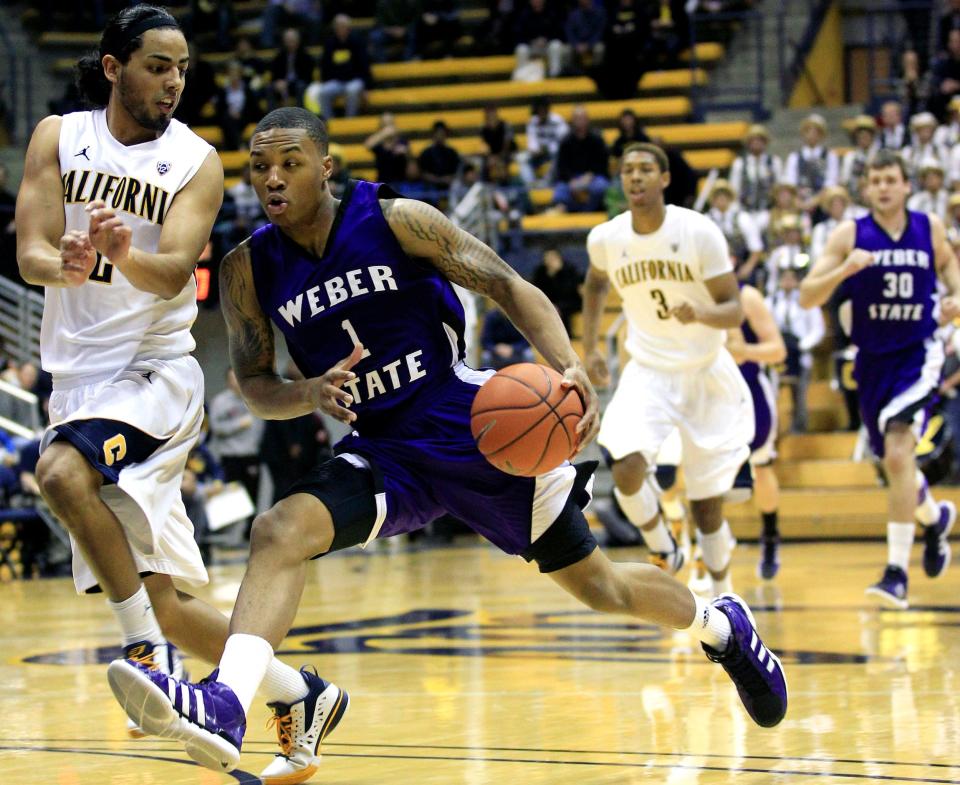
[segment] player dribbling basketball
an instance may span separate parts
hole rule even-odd
[[[585,284],[583,320],[588,369],[594,380],[605,384],[609,378],[606,362],[597,348],[599,321],[611,279],[622,299],[628,327],[626,346],[630,356],[604,416],[598,441],[611,463],[618,502],[629,519],[641,529],[647,545],[662,566],[673,574],[682,567],[683,554],[658,511],[658,489],[648,476],[662,443],[676,427],[680,432],[688,500],[701,537],[704,562],[713,579],[714,595],[731,591],[729,572],[732,536],[722,514],[723,495],[729,491],[748,456],[754,428],[751,395],[731,355],[724,349],[725,331],[740,327],[744,315],[726,241],[718,228],[702,214],[664,203],[663,192],[671,180],[666,155],[654,144],[630,144],[624,151],[620,175],[630,210],[593,229],[588,238],[590,265]]]
[[[134,719],[185,743],[187,754],[212,769],[231,770],[239,760],[247,712],[264,669],[292,623],[304,585],[306,561],[331,551],[423,526],[448,510],[507,552],[521,554],[585,604],[599,611],[624,613],[695,634],[732,677],[748,712],[761,725],[776,725],[786,713],[786,686],[778,659],[760,644],[749,612],[738,598],[722,598],[709,605],[665,572],[648,565],[613,563],[597,548],[582,513],[591,468],[564,466],[537,478],[513,477],[493,468],[480,453],[469,429],[470,407],[484,375],[463,365],[463,313],[451,281],[492,297],[542,355],[584,399],[585,413],[578,427],[581,445],[593,438],[598,424],[597,398],[552,304],[492,251],[425,203],[399,198],[378,184],[351,181],[340,201],[327,188],[332,169],[326,126],[314,115],[302,109],[278,109],[260,121],[251,140],[252,182],[272,222],[226,256],[222,266],[221,296],[229,333],[231,360],[246,401],[261,417],[290,418],[319,408],[356,429],[336,446],[337,457],[323,464],[254,523],[250,559],[231,622],[231,633],[218,672],[198,685],[160,677],[121,659],[110,665],[111,685]],[[276,376],[271,320],[281,331],[305,380],[290,382]],[[328,711],[317,708],[296,732],[321,740]]]

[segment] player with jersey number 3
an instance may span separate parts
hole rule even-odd
[[[824,304],[838,288],[840,300],[850,302],[852,315],[851,340],[858,348],[854,370],[861,412],[873,452],[882,459],[888,482],[888,564],[881,579],[866,592],[897,608],[907,608],[908,567],[917,519],[924,527],[923,568],[929,578],[943,574],[951,559],[948,537],[957,516],[952,502],[935,503],[922,473],[917,468],[914,453],[939,387],[944,355],[943,345],[936,333],[939,325],[960,316],[960,272],[941,220],[933,215],[905,209],[911,186],[903,159],[884,149],[868,163],[866,189],[872,211],[861,219],[844,221],[830,234],[823,254],[801,285],[800,305],[806,309]],[[938,295],[938,282],[946,286],[947,296]]]
[[[596,545],[582,513],[594,464],[564,464],[535,478],[502,473],[483,457],[470,430],[470,406],[490,372],[473,371],[463,363],[464,315],[452,283],[490,296],[585,403],[577,433],[581,447],[595,436],[599,421],[597,397],[551,303],[486,246],[454,225],[432,206],[398,197],[384,186],[352,180],[338,201],[328,187],[332,166],[325,123],[305,109],[285,108],[272,111],[257,126],[251,140],[252,182],[271,222],[226,256],[221,269],[221,297],[229,333],[231,361],[246,401],[259,416],[282,419],[303,415],[318,407],[355,429],[337,444],[337,456],[318,467],[253,524],[250,558],[231,621],[231,634],[218,670],[200,684],[185,683],[120,659],[109,666],[112,688],[133,719],[156,733],[184,741],[188,755],[216,771],[237,766],[249,705],[267,666],[290,627],[299,604],[309,560],[340,549],[420,528],[449,511],[507,553],[521,555],[586,605],[600,611],[623,613],[676,629],[689,629],[731,676],[749,713],[760,725],[777,725],[786,713],[786,690],[778,660],[761,645],[748,610],[726,600],[705,603],[672,577],[650,565],[611,562]],[[320,742],[331,710],[308,695],[292,727],[295,736]],[[276,376],[273,326],[279,328],[305,380],[289,381]],[[298,782],[299,761],[293,758],[285,782]]]

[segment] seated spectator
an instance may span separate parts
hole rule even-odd
[[[264,48],[273,48],[277,45],[276,31],[282,29],[295,28],[306,32],[307,41],[311,44],[319,43],[323,17],[321,0],[269,0],[261,18],[261,34],[260,45]]]
[[[960,246],[960,192],[954,192],[949,196],[948,203],[948,216],[945,224],[949,241],[957,252],[957,246]],[[960,440],[960,431],[956,437]],[[960,459],[960,454],[957,458]]]
[[[670,177],[670,181],[664,192],[665,203],[686,207],[690,207],[695,199],[699,180],[698,175],[688,163],[682,152],[677,148],[666,143],[662,137],[654,135],[650,141],[662,148],[668,159]]]
[[[526,339],[499,308],[494,307],[485,315],[481,339],[481,365],[498,370],[509,365],[516,363],[533,361],[534,356],[533,351]]]
[[[230,60],[227,65],[223,86],[218,91],[216,99],[216,110],[217,120],[223,135],[223,147],[227,150],[238,150],[243,142],[244,131],[248,124],[257,122],[263,114],[258,96],[243,77],[242,65],[236,60]]]
[[[827,133],[826,120],[820,114],[810,114],[800,123],[801,147],[790,154],[785,162],[783,181],[797,186],[802,206],[809,211],[815,209],[819,192],[824,188],[839,184],[839,162],[836,154],[824,144]]]
[[[607,22],[606,12],[603,6],[597,4],[592,0],[578,0],[568,15],[565,24],[566,41],[570,48],[573,70],[578,73],[584,73],[601,63],[604,55],[604,38]]]
[[[960,29],[951,29],[948,34],[946,53],[937,59],[931,70],[931,94],[929,104],[930,111],[939,118],[946,118],[946,108],[950,101],[955,95],[960,94]]]
[[[835,186],[822,191],[820,205],[821,211],[828,217],[813,226],[810,245],[810,258],[813,263],[822,255],[829,235],[842,221],[860,217],[851,207],[851,201],[847,190],[841,186]]]
[[[345,190],[347,184],[350,178],[350,172],[345,162],[345,156],[342,146],[332,142],[329,146],[328,153],[331,157],[332,163],[331,175],[327,182],[332,194],[336,198],[341,198]]]
[[[930,79],[925,75],[921,66],[918,53],[911,48],[902,53],[900,62],[901,72],[895,83],[898,97],[908,117],[927,109],[930,102]]]
[[[859,204],[863,204],[863,197],[862,188],[868,162],[879,148],[877,137],[877,125],[875,120],[867,114],[856,117],[851,128],[851,136],[855,147],[844,155],[841,166],[840,183],[847,191],[850,197]]]
[[[500,217],[506,219],[511,227],[519,227],[523,216],[534,213],[528,191],[522,179],[511,174],[507,163],[501,158],[497,156],[489,156],[486,161],[486,180],[490,183],[492,190],[493,204]]]
[[[617,127],[619,132],[610,149],[610,155],[619,160],[622,156],[624,147],[629,144],[637,142],[641,143],[651,141],[643,129],[635,112],[629,108],[624,110],[619,114]]]
[[[908,132],[903,120],[903,106],[897,101],[885,101],[881,107],[879,146],[884,149],[890,149],[896,151],[900,150],[909,143]]]
[[[649,25],[652,49],[656,56],[659,68],[672,68],[678,65],[681,52],[686,48],[690,40],[690,23],[689,16],[685,7],[687,0],[659,0],[657,13],[650,15]]]
[[[485,48],[492,54],[505,54],[514,52],[515,43],[514,34],[517,12],[522,0],[488,0],[488,21],[480,38]]]
[[[810,228],[809,217],[806,213],[802,213],[796,186],[781,181],[773,187],[771,209],[755,214],[758,226],[763,234],[765,247],[769,250],[780,244],[779,228],[784,217],[789,216],[799,215],[804,223],[804,236]]]
[[[908,209],[927,213],[935,215],[943,221],[946,221],[950,194],[944,186],[945,174],[941,161],[932,158],[923,162],[919,168],[920,190],[910,196],[907,203]]]
[[[765,126],[755,123],[748,128],[744,141],[744,149],[732,163],[730,171],[730,185],[734,193],[738,194],[742,208],[753,215],[769,208],[774,185],[782,179],[782,162],[779,157],[766,151],[771,137]]]
[[[239,36],[233,54],[233,59],[241,63],[244,79],[254,91],[260,92],[263,87],[263,76],[267,69],[267,64],[257,54],[248,36]]]
[[[599,91],[607,100],[628,99],[636,96],[638,82],[644,71],[650,46],[650,20],[644,6],[636,0],[616,0],[610,6],[604,38],[603,62],[597,72],[596,78]]]
[[[915,191],[919,185],[920,167],[931,160],[936,161],[945,172],[949,156],[949,152],[937,144],[934,139],[938,124],[933,114],[929,112],[923,112],[912,117],[910,123],[910,127],[912,134],[911,144],[903,149],[901,154],[910,176],[911,184]]]
[[[947,120],[937,128],[935,135],[934,140],[940,146],[949,150],[955,146],[960,140],[960,96],[955,96],[949,103],[947,107]]]
[[[512,155],[517,149],[512,127],[499,116],[497,105],[489,104],[484,107],[484,124],[480,132],[488,155],[495,155],[501,157],[504,161],[509,162]]]
[[[256,193],[251,183],[249,166],[244,166],[241,170],[241,180],[225,190],[225,201],[213,230],[213,236],[216,246],[213,254],[219,258],[233,247],[241,242],[255,230],[266,223],[266,218]]]
[[[707,215],[722,231],[727,241],[730,255],[734,260],[737,277],[742,281],[752,282],[758,265],[762,259],[764,250],[762,235],[751,214],[736,201],[736,194],[729,182],[719,178],[714,184],[710,192]]]
[[[391,185],[404,197],[428,202],[436,206],[446,193],[430,184],[424,182],[417,159],[412,156],[407,156],[403,179]]]
[[[602,136],[592,128],[587,111],[583,106],[576,106],[572,113],[570,133],[561,142],[557,157],[557,183],[554,190],[554,204],[563,206],[567,211],[596,211],[601,209],[604,193],[609,185],[608,172],[608,151]]]
[[[377,63],[392,60],[410,61],[416,58],[416,42],[415,37],[416,25],[419,15],[419,2],[404,0],[377,0],[375,8],[374,25],[369,35],[371,59]]]
[[[810,258],[807,247],[804,241],[804,226],[799,214],[788,214],[781,217],[775,230],[779,238],[778,246],[770,252],[765,263],[765,280],[760,282],[768,297],[772,297],[779,289],[779,275],[785,269],[804,269],[810,264]]]
[[[231,32],[236,22],[232,0],[190,0],[190,10],[184,21],[183,28],[187,40],[196,40],[198,36],[204,36],[204,40],[215,40],[215,51],[227,51],[232,47]]]
[[[313,74],[316,64],[314,59],[307,51],[302,42],[300,32],[294,28],[288,28],[283,32],[282,47],[273,60],[270,67],[272,82],[272,105],[302,105],[304,92],[313,79]]]
[[[496,250],[499,245],[499,214],[494,206],[492,185],[482,179],[480,167],[473,161],[466,159],[449,191],[448,200],[449,216],[454,224]]]
[[[327,121],[334,116],[334,100],[341,96],[345,97],[345,117],[352,117],[357,115],[366,90],[372,83],[366,44],[361,35],[352,29],[352,19],[345,14],[337,14],[333,19],[332,34],[325,40],[320,65],[321,82],[319,88],[321,114]]]
[[[582,300],[581,287],[583,280],[583,275],[578,269],[564,259],[557,248],[549,248],[544,251],[542,261],[533,272],[532,283],[543,292],[556,308],[568,334],[571,335],[571,323],[573,315],[582,310]]]
[[[538,175],[539,169],[549,163],[552,169],[561,141],[568,133],[569,129],[565,120],[558,114],[551,111],[549,99],[544,96],[534,100],[531,109],[531,117],[526,126],[527,152],[522,156],[518,156],[522,178],[528,186],[538,182],[549,182],[552,174],[549,173],[541,179]]]
[[[409,143],[400,134],[396,126],[394,115],[388,112],[381,115],[379,129],[368,137],[364,143],[365,147],[374,153],[377,171],[377,181],[385,183],[397,183],[405,180],[407,169],[407,161],[410,154]]]
[[[206,59],[202,59],[200,51],[196,44],[191,42],[188,47],[190,62],[189,70],[180,99],[175,112],[175,117],[188,125],[202,124],[205,106],[214,102],[218,91],[215,72],[213,67]]]
[[[418,158],[421,179],[426,183],[435,187],[449,188],[456,175],[460,165],[460,157],[458,152],[446,143],[450,130],[444,121],[439,120],[433,123],[432,132],[432,143],[423,150]]]
[[[819,307],[804,309],[799,304],[799,282],[802,268],[795,267],[785,260],[781,264],[777,289],[769,301],[770,309],[783,337],[788,352],[784,370],[779,375],[778,381],[791,387],[793,401],[792,432],[801,433],[807,431],[807,394],[812,366],[812,351],[823,339],[825,332],[823,316]]]
[[[960,30],[960,0],[948,0],[946,11],[938,20],[937,27],[937,37],[936,41],[937,45],[938,53],[945,53],[948,49],[949,34],[953,30]]]
[[[206,501],[223,489],[226,479],[225,473],[220,463],[203,442],[198,442],[189,453],[181,482],[181,493],[187,515],[194,527],[194,537],[200,549],[202,558],[205,564],[212,563],[209,524],[205,508]]]
[[[454,0],[422,0],[420,14],[417,20],[415,36],[417,51],[420,57],[427,58],[449,57],[453,55],[454,47],[461,34],[460,12]]]
[[[522,68],[532,57],[547,58],[547,76],[552,77],[559,76],[562,70],[565,49],[562,24],[555,5],[547,0],[526,0],[526,4],[522,6],[517,16],[514,31],[514,38],[517,44],[515,50],[517,67]]]

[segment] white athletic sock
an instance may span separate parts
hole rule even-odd
[[[675,547],[675,543],[662,517],[658,517],[655,526],[651,529],[641,529],[641,533],[646,544],[650,551],[656,553],[672,553]]]
[[[272,646],[264,639],[250,634],[233,634],[228,637],[220,663],[217,681],[230,687],[236,695],[245,713],[248,714],[255,694],[274,656]]]
[[[305,680],[297,670],[273,657],[266,670],[262,684],[263,692],[269,703],[276,702],[287,704],[296,703],[307,695],[309,690]]]
[[[709,534],[701,533],[700,542],[703,553],[704,564],[710,572],[722,572],[730,562],[733,538],[728,524],[725,520],[718,530]]]
[[[658,514],[658,496],[649,481],[644,481],[640,489],[632,495],[627,495],[621,492],[618,488],[614,488],[614,494],[621,508],[629,521],[638,527],[645,525]]]
[[[889,522],[887,531],[888,551],[888,564],[898,566],[906,572],[909,565],[910,555],[915,533],[915,523],[905,523]]]
[[[117,603],[108,600],[108,605],[115,614],[122,628],[123,640],[123,646],[146,640],[156,645],[165,643],[165,639],[154,613],[153,608],[145,587],[141,584],[137,592],[127,599]]]
[[[918,468],[917,473],[918,502],[915,512],[915,517],[920,523],[926,526],[939,522],[940,508],[930,492],[927,482],[922,472]]]
[[[696,606],[695,615],[692,624],[685,630],[691,633],[701,641],[717,651],[722,652],[726,649],[732,632],[730,622],[724,613],[699,596],[693,595]]]

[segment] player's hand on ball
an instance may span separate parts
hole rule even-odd
[[[101,200],[96,200],[88,204],[86,208],[90,218],[88,233],[92,244],[97,251],[116,265],[122,265],[129,254],[132,237],[132,229],[124,223],[121,218],[117,216],[115,210],[109,207]]]
[[[85,232],[73,230],[63,236],[60,241],[61,273],[63,279],[67,286],[74,287],[79,286],[87,281],[96,263],[96,251]]]
[[[948,324],[958,317],[960,317],[960,298],[953,296],[946,296],[941,299],[940,304],[940,320],[941,324]]]
[[[844,267],[849,277],[874,264],[874,258],[871,252],[861,249],[855,249],[844,259]]]
[[[695,306],[687,302],[683,302],[670,308],[669,314],[675,318],[683,324],[689,324],[698,321],[699,315]]]
[[[352,423],[358,416],[348,408],[353,402],[353,397],[348,391],[343,389],[344,384],[356,378],[356,374],[351,369],[361,358],[363,351],[363,346],[357,343],[349,356],[342,360],[320,377],[311,379],[313,401],[316,407],[325,413],[344,423]]]
[[[591,382],[599,387],[606,387],[610,382],[610,374],[608,365],[602,354],[598,350],[593,350],[586,355],[586,368]]]
[[[565,370],[561,387],[566,388],[574,387],[584,406],[584,414],[579,423],[576,430],[578,439],[576,453],[578,453],[595,438],[600,428],[599,399],[583,367],[577,366]]]

